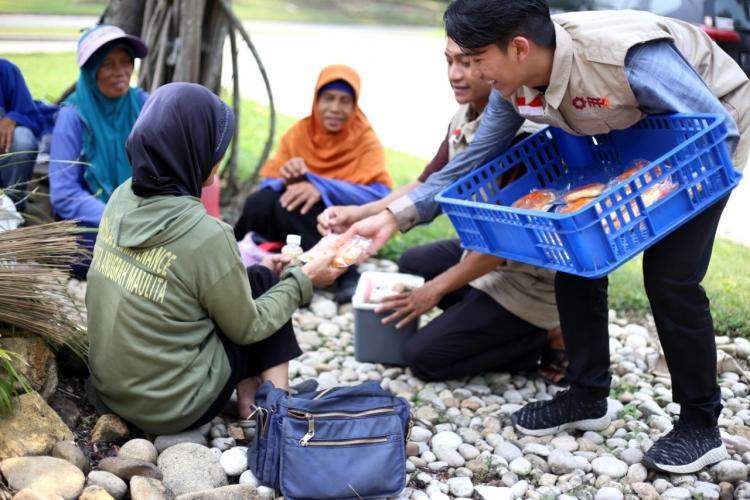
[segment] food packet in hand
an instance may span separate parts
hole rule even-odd
[[[350,240],[343,243],[337,250],[337,254],[332,261],[332,266],[341,268],[348,267],[356,263],[365,253],[372,243],[371,239],[365,238],[357,235]]]
[[[357,262],[370,246],[373,240],[357,236],[348,241],[341,235],[326,235],[315,246],[300,256],[299,260],[305,263],[309,262],[329,253],[333,253],[334,257],[331,262],[332,267],[346,268]]]

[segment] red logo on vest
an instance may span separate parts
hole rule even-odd
[[[572,103],[575,108],[579,110],[582,110],[587,107],[594,108],[610,108],[610,103],[607,97],[591,97],[577,96],[572,98]]]

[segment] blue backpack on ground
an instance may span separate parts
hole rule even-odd
[[[409,402],[382,389],[377,382],[368,382],[352,387],[337,387],[318,392],[292,396],[267,381],[257,390],[254,417],[256,421],[256,435],[248,452],[248,465],[260,482],[279,491],[288,499],[364,499],[394,496],[401,492],[405,485],[405,445],[411,426]]]

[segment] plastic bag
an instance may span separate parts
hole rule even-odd
[[[334,267],[343,268],[348,267],[356,263],[365,253],[372,243],[372,240],[360,236],[356,236],[350,240],[346,240],[342,235],[326,235],[315,246],[306,252],[300,255],[299,260],[305,263],[309,262],[330,253],[335,254],[330,264]]]
[[[23,217],[18,213],[15,205],[11,199],[5,194],[0,194],[0,232],[3,232],[15,229],[24,221]]]

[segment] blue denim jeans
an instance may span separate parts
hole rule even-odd
[[[16,203],[24,199],[27,184],[31,177],[36,159],[38,143],[36,138],[31,130],[25,127],[17,126],[14,131],[13,141],[8,156],[0,152],[0,188],[7,189],[7,193]],[[18,203],[18,210],[23,210],[25,206],[25,200]],[[0,106],[0,118],[5,116],[5,109]]]

